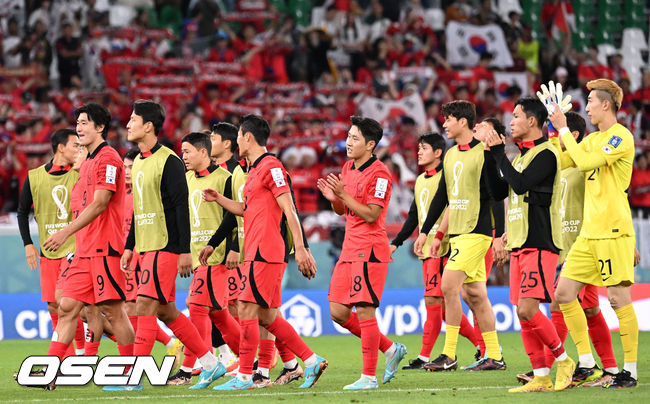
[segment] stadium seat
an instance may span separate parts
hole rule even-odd
[[[617,52],[617,50],[613,45],[609,44],[599,44],[597,45],[598,53],[598,60],[600,64],[606,65],[608,64],[607,59],[607,57]]]
[[[519,0],[499,0],[498,8],[498,12],[503,19],[507,19],[509,13],[513,11],[523,15],[523,10]]]
[[[620,46],[624,49],[629,49],[648,50],[648,42],[643,31],[638,28],[625,28],[623,31],[622,45]]]
[[[426,10],[424,18],[426,23],[430,25],[435,31],[441,31],[445,29],[445,23],[444,25],[445,17],[444,12],[440,9],[431,8]]]
[[[135,17],[133,10],[133,8],[127,6],[117,5],[112,5],[109,10],[109,22],[111,26],[115,26],[120,27],[129,25],[130,21]]]

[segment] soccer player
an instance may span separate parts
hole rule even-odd
[[[138,283],[141,274],[137,254],[135,254],[131,264],[131,272],[125,273],[126,287],[126,312],[135,331],[137,328],[137,311],[136,306]],[[124,209],[124,234],[126,239],[130,230],[133,214],[133,198],[132,179],[131,175],[133,163],[139,152],[138,148],[134,148],[125,153],[123,160],[124,166],[126,191]],[[162,343],[167,349],[166,355],[177,357],[174,366],[175,367],[180,363],[180,359],[182,352],[182,345],[179,340],[168,335],[162,328],[158,327],[156,335],[156,340]]]
[[[372,153],[384,134],[380,124],[373,119],[353,116],[346,143],[348,161],[344,164],[341,175],[330,174],[326,179],[319,179],[317,185],[322,194],[329,200],[335,213],[346,216],[346,229],[341,255],[333,271],[328,296],[331,318],[355,335],[361,338],[363,361],[361,378],[343,388],[347,390],[374,389],[378,388],[376,373],[378,349],[386,354],[386,366],[383,382],[387,383],[394,377],[400,362],[407,353],[406,346],[390,340],[379,331],[375,312],[380,303],[385,283],[390,257],[390,249],[385,227],[386,207],[390,199],[392,175],[384,164]],[[356,307],[356,313],[351,312]]]
[[[239,325],[231,315],[227,307],[229,294],[228,285],[229,272],[225,265],[225,259],[227,251],[226,242],[222,242],[213,252],[205,265],[199,264],[199,253],[205,246],[224,218],[224,208],[215,203],[202,203],[202,190],[208,188],[215,189],[229,198],[231,193],[231,174],[225,169],[212,163],[210,158],[211,142],[207,134],[194,132],[186,135],[182,140],[183,160],[188,171],[186,175],[189,193],[191,236],[190,245],[192,253],[193,278],[190,286],[189,301],[190,319],[206,344],[210,346],[211,336],[210,327],[212,323],[218,328],[229,347],[238,355],[239,349],[240,330]],[[183,365],[177,374],[168,380],[168,384],[191,384],[191,375],[192,367],[196,360],[196,354],[186,349]],[[225,215],[231,215],[228,211]]]
[[[548,114],[545,105],[536,98],[521,98],[516,102],[510,126],[512,135],[521,152],[511,163],[505,153],[505,138],[492,129],[482,137],[503,176],[495,179],[498,185],[493,188],[496,198],[509,197],[506,216],[507,232],[507,250],[511,250],[510,279],[510,302],[517,307],[517,313],[522,329],[521,334],[524,346],[533,367],[534,377],[526,385],[508,390],[512,393],[518,393],[539,391],[563,390],[570,386],[575,365],[565,352],[563,345],[550,319],[539,310],[540,302],[550,303],[552,298],[552,285],[560,249],[562,245],[560,212],[561,196],[560,165],[556,150],[541,133]],[[544,345],[550,349],[558,364],[555,386],[549,376],[550,372],[544,356]]]
[[[190,231],[188,191],[183,162],[172,150],[158,143],[158,136],[164,123],[165,113],[161,105],[148,100],[139,100],[134,103],[133,111],[127,126],[128,141],[137,143],[140,153],[133,163],[132,175],[135,193],[133,201],[134,216],[121,263],[123,271],[130,271],[134,247],[139,248],[141,273],[136,304],[138,319],[134,355],[149,355],[155,341],[158,328],[157,319],[163,321],[186,348],[196,354],[203,368],[198,382],[190,388],[206,388],[212,382],[226,373],[225,367],[220,364],[189,319],[175,307],[175,281],[177,274],[188,277],[192,268],[192,257],[190,251]],[[143,389],[141,385],[133,387],[114,387],[107,390]]]
[[[29,171],[22,188],[17,211],[19,230],[24,244],[27,263],[31,270],[37,270],[40,255],[40,276],[42,301],[47,302],[48,311],[52,320],[52,329],[56,329],[58,322],[58,304],[57,291],[63,287],[59,276],[69,265],[68,256],[73,256],[75,249],[75,238],[71,236],[57,252],[53,253],[45,250],[43,244],[49,235],[70,223],[72,219],[70,200],[71,191],[78,178],[78,172],[71,169],[79,148],[77,142],[78,138],[74,129],[60,129],[51,134],[51,142],[53,157],[49,163]],[[34,245],[30,234],[28,214],[33,204],[34,214],[39,230],[41,253]],[[84,354],[84,325],[78,320],[75,336],[76,354]]]
[[[76,130],[80,144],[88,149],[89,155],[80,167],[79,178],[72,191],[71,200],[73,221],[59,231],[51,235],[43,245],[44,249],[51,252],[59,250],[72,235],[77,233],[77,239],[84,242],[77,243],[74,258],[68,270],[59,307],[59,322],[51,341],[48,355],[62,357],[74,335],[78,316],[84,305],[95,305],[111,325],[121,354],[130,355],[135,334],[124,309],[125,285],[124,273],[120,269],[119,262],[124,243],[123,220],[125,187],[123,166],[119,153],[105,142],[111,120],[109,111],[99,104],[89,103],[76,110],[77,123]],[[91,314],[89,310],[88,317],[90,329]],[[94,339],[102,338],[99,333]]]
[[[560,152],[562,166],[574,166],[585,173],[585,189],[583,225],[577,238],[567,256],[558,284],[555,296],[560,306],[568,329],[576,345],[579,356],[579,367],[588,369],[596,366],[589,342],[586,316],[576,297],[585,284],[607,287],[609,301],[618,317],[624,354],[624,367],[611,382],[602,387],[617,388],[633,387],[637,385],[638,324],[631,300],[630,286],[634,282],[635,236],[629,204],[626,191],[630,183],[635,150],[633,137],[629,130],[617,123],[616,114],[621,105],[623,93],[618,84],[606,79],[597,79],[586,83],[590,91],[586,110],[592,124],[598,126],[598,131],[591,134],[578,145],[567,126],[567,119],[556,103],[549,119],[555,128],[559,128],[559,134],[566,148],[566,152]]]
[[[449,229],[451,253],[442,277],[442,290],[445,303],[446,335],[443,353],[433,361],[425,365],[425,369],[433,371],[446,370],[455,370],[457,366],[456,349],[462,316],[462,308],[459,296],[460,290],[464,289],[469,307],[473,311],[485,341],[487,358],[482,359],[472,370],[502,370],[507,367],[501,355],[496,331],[494,314],[487,295],[486,280],[485,256],[492,243],[493,230],[492,197],[488,180],[499,175],[494,162],[487,156],[482,143],[473,137],[472,129],[476,114],[474,105],[466,101],[453,101],[444,105],[442,110],[445,121],[443,125],[450,139],[454,139],[457,144],[448,151],[443,162],[443,175],[413,248],[419,256],[429,233],[447,205],[449,205]]]
[[[204,190],[205,201],[215,201],[232,213],[244,216],[245,230],[244,262],[242,272],[246,279],[239,297],[238,313],[242,330],[240,344],[240,366],[238,375],[223,385],[215,386],[214,390],[242,390],[253,388],[252,373],[255,354],[260,340],[259,328],[260,324],[291,349],[306,365],[305,380],[301,388],[308,388],[314,385],[328,365],[325,359],[313,353],[288,322],[277,315],[281,302],[281,282],[291,246],[286,242],[279,228],[285,218],[293,238],[295,257],[299,270],[308,278],[314,277],[316,270],[315,261],[305,247],[300,224],[291,195],[291,191],[284,168],[278,159],[266,151],[266,144],[270,134],[269,124],[262,118],[254,115],[244,117],[238,133],[237,142],[241,156],[248,159],[252,164],[243,191],[244,203],[233,201],[213,190]]]

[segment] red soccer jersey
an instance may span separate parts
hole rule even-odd
[[[131,225],[133,216],[133,196],[132,189],[128,188],[125,193],[124,206],[124,215],[123,232],[126,239],[130,230]]]
[[[342,177],[344,184],[344,189],[358,201],[365,205],[376,204],[383,208],[377,220],[373,223],[369,223],[358,217],[346,207],[345,211],[346,217],[345,235],[340,260],[345,261],[390,262],[390,248],[385,226],[386,211],[390,198],[392,186],[392,176],[385,164],[373,156],[370,160],[357,169],[353,165],[353,161],[347,161],[344,165],[342,171]]]
[[[81,165],[78,182],[73,190],[71,204],[80,214],[93,201],[95,190],[105,189],[114,192],[105,210],[87,226],[77,232],[76,236],[78,241],[75,254],[81,257],[116,255],[121,255],[124,249],[125,239],[123,230],[124,224],[124,201],[126,192],[123,163],[117,151],[106,143],[102,143]]]
[[[274,156],[267,153],[256,160],[251,166],[243,191],[244,201],[245,256],[244,261],[265,261],[271,263],[285,263],[285,243],[280,230],[283,213],[276,200],[277,196],[292,191],[288,184],[286,171],[281,162]]]

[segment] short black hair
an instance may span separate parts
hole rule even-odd
[[[266,146],[268,139],[270,136],[270,127],[267,121],[263,117],[256,115],[250,114],[243,117],[240,128],[243,135],[249,132],[252,134],[259,146]]]
[[[418,144],[429,144],[433,150],[442,150],[443,155],[446,149],[446,142],[443,136],[442,136],[436,132],[428,132],[418,137]]]
[[[476,109],[474,104],[468,101],[462,100],[455,100],[457,101],[452,101],[442,106],[442,113],[446,120],[447,116],[452,116],[458,120],[464,118],[467,120],[468,128],[472,128],[474,126],[474,122],[476,118]]]
[[[129,150],[124,154],[123,159],[135,160],[135,159],[138,155],[140,152],[141,151],[137,148],[133,148]]]
[[[157,136],[162,129],[165,118],[165,111],[161,104],[148,100],[137,100],[134,102],[133,109],[134,113],[142,118],[144,124],[148,122],[151,122],[154,128],[154,134]]]
[[[209,157],[211,152],[212,144],[209,137],[206,133],[196,132],[191,132],[186,135],[182,138],[181,143],[185,143],[185,142],[189,143],[194,146],[197,150],[206,149]]]
[[[532,116],[536,118],[537,122],[537,128],[542,129],[546,120],[548,116],[548,112],[545,106],[538,98],[534,97],[525,97],[517,99],[515,106],[520,105],[522,110],[526,115],[527,119]]]
[[[237,142],[238,130],[236,126],[230,123],[226,122],[220,122],[212,126],[211,132],[217,134],[221,136],[222,140],[230,140],[231,144],[230,151],[233,152],[237,149]]]
[[[497,134],[505,136],[506,135],[505,126],[503,125],[501,121],[494,117],[489,117],[482,120],[485,122],[490,123],[493,127]]]
[[[93,122],[96,127],[103,125],[104,127],[102,131],[102,137],[106,140],[110,126],[111,120],[111,116],[109,111],[103,106],[97,103],[89,103],[83,105],[75,111],[75,118],[79,118],[82,113],[86,113],[88,120]]]
[[[75,130],[66,128],[62,129],[58,129],[51,135],[50,140],[52,148],[53,153],[57,152],[58,145],[62,144],[65,146],[69,140],[69,136],[78,136]]]
[[[571,132],[578,131],[579,133],[577,140],[579,143],[583,138],[585,134],[586,130],[586,123],[583,117],[574,111],[570,111],[565,114],[567,121],[567,126]]]
[[[383,137],[383,129],[379,122],[373,119],[365,117],[357,116],[351,116],[350,118],[352,125],[358,128],[366,143],[370,141],[375,141],[375,148]]]

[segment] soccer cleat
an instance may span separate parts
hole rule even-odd
[[[582,385],[583,383],[590,382],[594,381],[602,377],[603,371],[599,369],[597,365],[592,368],[585,368],[579,367],[579,362],[573,374],[571,386],[573,387]]]
[[[415,359],[410,361],[409,360],[409,364],[402,367],[403,370],[424,369],[424,364],[427,363],[419,358],[419,357]]]
[[[541,392],[554,391],[553,383],[549,376],[534,376],[533,379],[524,385],[516,388],[509,389],[508,392],[511,393],[518,393]]]
[[[183,345],[178,339],[174,338],[172,338],[173,343],[173,347],[167,348],[166,355],[169,356],[174,356],[175,358],[174,365],[173,363],[172,369],[175,369],[181,364],[183,351]]]
[[[343,390],[361,390],[378,389],[378,383],[376,379],[372,379],[366,376],[362,375],[360,379],[351,384],[344,386]]]
[[[471,370],[480,364],[482,360],[487,359],[487,350],[482,358],[480,355],[480,349],[477,349],[477,351],[474,356],[475,360],[475,362],[469,365],[462,367],[461,368],[461,369],[466,370]]]
[[[525,384],[531,381],[532,380],[534,376],[533,371],[530,371],[530,372],[523,374],[517,374],[516,378],[519,383]]]
[[[53,381],[46,385],[23,385],[23,387],[32,388],[38,388],[43,389],[47,391],[51,391],[55,390],[56,386],[55,382],[56,378]],[[41,369],[39,370],[34,370],[30,371],[30,376],[33,377],[37,377],[35,376],[41,377],[45,375],[45,370]],[[14,379],[17,383],[18,373],[14,373],[13,376]],[[61,374],[58,372],[57,376]]]
[[[273,384],[270,380],[270,378],[262,375],[263,374],[258,373],[254,373],[252,378],[253,384],[255,388],[263,388],[268,387],[273,385]]]
[[[200,375],[199,380],[196,384],[190,387],[190,389],[203,389],[207,388],[210,384],[221,377],[225,375],[226,369],[224,365],[219,363],[211,370],[203,370]]]
[[[480,361],[482,358],[487,357],[487,349],[485,355],[482,356],[481,353],[480,348],[477,348],[477,350],[474,355],[475,361],[476,362]]]
[[[317,359],[315,364],[306,368],[304,374],[305,379],[303,384],[298,388],[309,388],[313,386],[317,382],[319,378],[328,366],[328,362],[323,358],[317,355],[316,354]]]
[[[457,369],[458,365],[457,358],[453,359],[444,354],[442,354],[433,361],[424,364],[423,369],[430,371],[452,371]]]
[[[383,377],[383,384],[387,383],[396,376],[395,375],[399,368],[399,364],[403,359],[407,353],[406,347],[402,344],[395,342],[395,349],[392,355],[386,357],[386,366],[385,371]]]
[[[137,384],[139,385],[115,386],[105,386],[103,387],[103,391],[111,392],[122,391],[142,391],[143,387],[142,383]]]
[[[557,367],[555,385],[555,391],[561,391],[571,386],[574,372],[576,367],[575,362],[571,358],[567,356],[565,360],[561,361],[557,361]]]
[[[273,383],[275,385],[285,385],[289,383],[294,380],[296,380],[303,376],[303,369],[298,363],[294,369],[290,369],[284,368],[280,374]]]
[[[476,365],[477,366],[463,368],[468,371],[477,371],[500,370],[506,370],[507,366],[502,356],[501,360],[497,360],[490,358],[481,359]]]
[[[192,370],[191,375],[193,376],[197,376],[201,374],[202,369],[200,368],[196,368]]]
[[[606,371],[603,371],[603,375],[599,378],[595,380],[589,382],[585,382],[582,386],[587,387],[602,387],[607,384],[608,384],[614,380],[615,374],[610,373]]]
[[[236,371],[239,367],[239,359],[238,357],[234,357],[233,359],[226,364],[225,362],[224,364],[228,372]]]
[[[613,376],[613,380],[612,380],[601,387],[611,389],[620,388],[632,388],[637,387],[638,381],[631,376],[630,372],[626,370],[623,370],[617,374]]]
[[[191,377],[192,377],[190,372],[186,372],[182,370],[179,369],[176,374],[175,374],[168,379],[166,384],[169,385],[191,385],[192,382]]]
[[[214,387],[213,390],[222,391],[235,391],[253,389],[254,385],[252,380],[248,381],[243,381],[238,377],[234,377],[224,384],[220,385]]]

